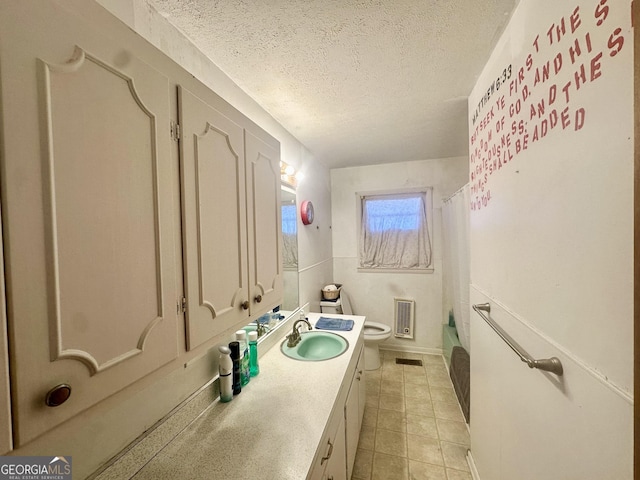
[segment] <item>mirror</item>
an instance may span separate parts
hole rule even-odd
[[[295,190],[282,184],[282,205],[281,209],[282,216],[283,258],[283,302],[281,309],[285,311],[292,311],[297,309],[299,304],[298,287],[298,254],[297,231],[297,211]]]
[[[298,309],[299,296],[298,291],[298,254],[297,231],[297,211],[295,190],[286,185],[282,185],[281,198],[282,235],[283,241],[282,249],[283,255],[283,302],[278,311],[264,314],[257,320],[244,327],[246,331],[258,330],[259,340],[277,327],[281,320],[285,319]]]

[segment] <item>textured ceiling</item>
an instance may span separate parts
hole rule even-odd
[[[317,159],[330,168],[467,155],[467,98],[518,0],[155,0],[147,1],[181,30],[239,86],[310,150]]]

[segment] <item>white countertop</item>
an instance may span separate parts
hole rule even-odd
[[[282,338],[260,358],[260,374],[253,378],[230,403],[221,403],[217,400],[173,440],[135,475],[135,480],[150,479],[156,480],[181,478],[198,479],[283,479],[300,480],[307,477],[346,373],[354,368],[363,342],[362,332],[365,317],[357,316],[310,313],[307,317],[313,326],[321,315],[355,320],[353,331],[333,331],[348,340],[349,346],[346,352],[333,359],[315,362],[300,361],[286,357],[280,350],[280,343],[291,329],[273,332]]]

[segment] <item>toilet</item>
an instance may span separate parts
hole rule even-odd
[[[365,321],[364,327],[365,367],[366,371],[380,369],[380,361],[379,344],[391,336],[391,327],[381,323]],[[328,314],[342,314],[351,315],[353,314],[348,296],[343,288],[340,293],[340,297],[336,300],[323,300],[320,302],[321,312]]]
[[[375,322],[365,321],[364,328],[365,364],[365,371],[380,369],[380,354],[378,346],[379,344],[391,336],[391,327],[387,325]]]

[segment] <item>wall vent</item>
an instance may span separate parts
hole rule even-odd
[[[396,298],[394,300],[395,324],[395,337],[406,338],[414,338],[414,322],[415,300]]]

